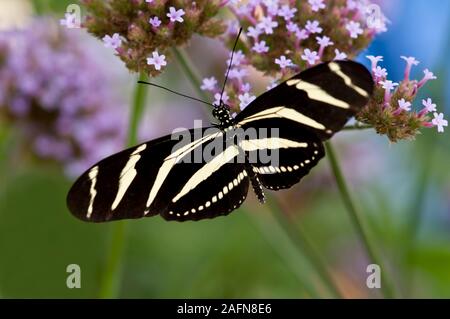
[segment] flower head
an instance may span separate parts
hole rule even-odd
[[[335,56],[334,60],[343,60],[347,59],[347,54],[343,52],[341,52],[337,49],[335,49]]]
[[[435,112],[434,115],[434,119],[432,120],[432,124],[437,127],[438,131],[438,132],[443,133],[444,131],[444,127],[448,126],[448,121],[444,119],[444,115],[443,113],[439,113],[439,114]]]
[[[359,35],[363,34],[363,30],[359,22],[351,21],[350,22],[346,24],[346,28],[350,34],[350,37],[355,39],[358,38]]]
[[[320,10],[325,8],[325,4],[322,2],[325,0],[308,0],[309,5],[310,3],[311,9],[312,11],[316,12]]]
[[[305,27],[307,31],[309,31],[311,33],[321,33],[323,30],[320,26],[319,22],[316,20],[312,21],[308,20]]]
[[[111,89],[107,68],[89,54],[83,34],[71,32],[63,28],[55,29],[51,20],[39,19],[32,22],[27,28],[12,32],[4,32],[0,38],[0,97],[0,118],[7,120],[3,123],[14,125],[20,130],[24,139],[22,148],[38,159],[43,159],[62,166],[69,176],[77,175],[102,158],[122,148],[124,143],[125,124],[120,110],[122,106],[117,101],[117,97]]]
[[[411,57],[401,56],[401,59],[405,60],[407,64],[406,68],[405,69],[405,80],[408,80],[410,76],[411,69],[413,65],[417,66],[419,63],[420,62],[413,57]]]
[[[388,73],[386,69],[379,66],[377,66],[373,71],[373,73],[375,77],[375,79],[385,79],[387,77]]]
[[[258,25],[259,29],[263,30],[265,34],[271,34],[273,33],[273,29],[277,27],[278,26],[278,22],[272,20],[272,17],[263,17]]]
[[[436,112],[436,104],[434,104],[431,98],[426,99],[428,100],[422,100],[422,104],[424,107],[425,114],[426,113]]]
[[[252,50],[258,53],[267,53],[269,51],[269,47],[266,45],[266,41],[262,40],[264,41],[258,42],[256,42],[252,48]]]
[[[409,101],[405,101],[405,99],[403,98],[399,100],[398,101],[399,109],[406,111],[411,111],[411,105],[412,105]]]
[[[370,55],[365,57],[371,61],[371,70],[375,70],[378,64],[378,63],[383,61],[383,56],[376,56]]]
[[[114,49],[117,49],[121,46],[122,42],[122,41],[119,34],[118,33],[114,33],[112,36],[106,35],[103,38],[103,40],[105,47],[109,48],[110,47]]]
[[[256,99],[256,96],[250,95],[247,91],[246,93],[239,95],[238,98],[240,102],[239,106],[241,110],[246,109],[244,108],[254,100]]]
[[[163,71],[162,64],[149,68],[147,64],[148,58],[152,56],[155,51],[169,59],[171,52],[170,48],[187,44],[194,35],[200,35],[213,38],[221,35],[227,30],[225,20],[216,18],[222,5],[220,1],[173,1],[113,0],[94,1],[90,0],[80,0],[86,10],[83,26],[91,33],[100,39],[104,39],[106,46],[116,48],[116,54],[130,71],[137,72],[145,71],[149,76],[157,76]]]
[[[301,57],[303,60],[307,61],[309,65],[313,65],[320,59],[318,53],[315,51],[311,51],[310,49],[306,49],[305,48],[304,53]]]
[[[217,85],[217,81],[215,77],[209,77],[211,78],[207,78],[203,79],[201,87],[202,90],[210,91],[214,91],[215,90]]]
[[[158,55],[160,54],[156,51],[154,51],[153,53],[152,51],[152,56],[147,58],[147,64],[149,65],[153,65],[156,70],[161,70],[162,66],[166,66],[167,64],[166,60],[164,59],[166,58],[165,55]]]
[[[285,21],[290,21],[294,16],[297,11],[297,8],[293,7],[292,9],[289,5],[286,4],[281,7],[281,9],[279,9],[278,14],[279,16],[284,18]]]
[[[287,67],[292,66],[292,61],[289,59],[288,59],[283,55],[278,58],[275,59],[275,63],[279,65],[281,69],[283,69]]]
[[[80,28],[79,21],[77,21],[77,15],[74,13],[65,13],[65,18],[60,20],[60,25],[64,26],[70,29],[73,28]]]
[[[158,18],[160,17],[155,16],[149,19],[149,23],[155,28],[157,28],[161,25],[162,21]]]
[[[228,92],[224,92],[222,97],[220,93],[216,93],[214,96],[214,100],[215,99],[213,104],[218,106],[220,103],[221,99],[224,104],[227,104],[229,101],[229,97],[227,93]]]
[[[182,9],[178,9],[178,10],[174,7],[170,7],[169,9],[169,13],[166,14],[167,18],[168,16],[171,22],[177,22],[181,23],[185,20],[182,18],[185,14],[185,11]]]

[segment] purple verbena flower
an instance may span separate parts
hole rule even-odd
[[[272,20],[272,17],[263,17],[258,25],[259,28],[264,31],[265,34],[271,34],[273,33],[273,29],[277,27],[278,26],[278,22]]]
[[[215,77],[209,77],[211,78],[207,78],[203,79],[201,87],[202,90],[209,91],[216,91],[217,81]]]
[[[167,63],[165,59],[166,58],[165,55],[161,55],[156,51],[155,50],[152,54],[152,56],[147,58],[147,64],[149,65],[153,65],[155,69],[159,71],[162,67],[167,65]]]
[[[359,22],[351,21],[350,22],[346,24],[346,28],[350,34],[350,37],[356,39],[359,35],[363,34],[363,30]]]
[[[252,48],[252,50],[258,53],[267,53],[269,51],[269,47],[266,45],[266,41],[262,40],[264,41],[258,42],[256,42]]]
[[[109,47],[117,50],[121,45],[122,43],[122,41],[119,34],[118,33],[114,33],[112,36],[106,35],[103,38],[103,40],[105,47],[109,48]]]
[[[239,106],[241,110],[241,111],[249,104],[255,99],[256,99],[256,96],[250,95],[247,91],[246,93],[239,95],[238,98],[240,102]]]
[[[312,11],[316,12],[320,10],[325,8],[325,4],[322,2],[325,0],[308,0],[309,5],[310,3],[311,9]]]
[[[40,19],[34,21],[25,29],[18,31],[4,32],[0,38],[0,96],[0,117],[5,118],[7,123],[16,127],[24,138],[23,147],[37,158],[56,163],[64,167],[67,174],[71,176],[77,175],[102,158],[122,148],[124,144],[125,123],[110,82],[107,70],[88,53],[90,49],[82,34],[72,32],[63,28],[56,29],[50,20]],[[19,68],[16,61],[19,57],[22,62]],[[111,36],[112,47],[116,46],[115,41]]]
[[[437,127],[438,131],[438,132],[443,133],[444,131],[444,127],[448,126],[448,121],[444,119],[444,115],[443,113],[439,113],[439,114],[435,112],[434,115],[434,119],[432,120],[432,124]]]
[[[307,61],[309,65],[314,65],[320,58],[317,52],[316,51],[312,51],[309,49],[305,49],[303,55],[301,55],[301,58],[306,61]]]
[[[153,17],[149,19],[149,23],[155,28],[157,28],[161,25],[162,21],[156,16]]]
[[[185,14],[185,11],[182,9],[178,9],[178,10],[174,7],[170,7],[169,9],[169,13],[166,14],[167,18],[168,16],[171,22],[177,22],[181,23],[185,20],[182,18]]]
[[[312,21],[308,20],[305,27],[307,31],[309,31],[311,33],[322,33],[323,29],[320,26],[319,22],[316,20]]]
[[[413,65],[417,66],[420,62],[418,61],[413,57],[411,57],[401,56],[401,59],[405,60],[407,64],[407,66],[405,69],[405,73],[404,78],[405,80],[409,80],[411,69]]]
[[[292,66],[293,64],[291,60],[286,58],[284,55],[280,56],[280,57],[275,59],[275,63],[279,65],[281,69],[283,69],[287,67]]]
[[[297,8],[291,8],[288,4],[284,5],[279,9],[278,14],[279,16],[284,18],[285,21],[289,21],[294,17],[296,12],[297,12]]]

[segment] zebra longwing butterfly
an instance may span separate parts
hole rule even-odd
[[[228,214],[240,206],[246,197],[250,183],[260,201],[264,201],[263,187],[272,190],[290,188],[309,172],[325,154],[322,142],[341,129],[350,118],[366,105],[372,93],[374,84],[371,75],[365,67],[358,63],[350,61],[334,61],[315,66],[302,72],[258,97],[233,119],[228,108],[224,103],[213,110],[213,115],[220,123],[214,128],[193,129],[186,132],[192,140],[180,148],[174,147],[180,142],[169,135],[133,147],[104,159],[85,172],[74,184],[68,194],[67,203],[72,214],[85,221],[100,222],[153,216],[159,214],[167,220],[185,221],[206,219]],[[241,140],[231,143],[226,143],[224,148],[209,160],[203,160],[186,163],[185,159],[192,156],[198,148],[206,148],[229,132],[238,129],[251,129],[277,128],[277,136]],[[276,166],[258,161],[248,161],[255,152],[277,150],[278,160]],[[233,161],[241,154],[245,154],[244,161]]]

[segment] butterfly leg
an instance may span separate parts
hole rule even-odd
[[[262,185],[252,166],[249,164],[246,165],[246,170],[250,179],[253,189],[260,203],[264,204],[266,199],[263,190]]]

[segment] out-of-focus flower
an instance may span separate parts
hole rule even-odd
[[[256,98],[256,97],[251,95],[247,92],[246,92],[243,94],[238,96],[238,97],[240,101],[240,109],[242,110]]]
[[[79,21],[77,21],[77,15],[74,13],[65,13],[65,18],[60,20],[60,25],[64,26],[70,29],[75,28],[80,28]]]
[[[122,148],[124,141],[124,123],[113,92],[109,89],[107,75],[87,53],[79,34],[57,27],[53,22],[45,20],[36,20],[25,30],[4,32],[0,38],[0,118],[13,125],[21,132],[27,149],[39,158],[51,160],[64,165],[66,172],[71,175],[76,175],[103,157]]]
[[[114,45],[117,54],[129,70],[136,72],[144,72],[151,76],[156,76],[162,72],[161,66],[165,65],[166,60],[153,64],[148,62],[148,58],[152,59],[153,52],[157,52],[160,57],[164,57],[170,60],[170,48],[183,46],[191,39],[194,34],[211,37],[217,37],[225,31],[225,23],[216,17],[220,8],[224,5],[218,1],[200,0],[195,1],[181,0],[159,0],[151,1],[133,0],[80,0],[87,10],[87,17],[82,25],[90,32],[100,39],[117,34],[121,41],[119,45]]]
[[[439,113],[439,114],[435,112],[434,115],[434,119],[432,120],[432,124],[437,127],[439,133],[440,132],[444,132],[444,127],[448,126],[448,121],[443,118],[444,116],[444,114],[443,113]]]
[[[185,11],[182,9],[175,9],[175,7],[170,7],[169,9],[169,13],[167,13],[167,17],[169,17],[170,21],[173,22],[177,22],[181,23],[185,20],[182,18],[185,14]]]
[[[217,81],[215,77],[209,77],[211,78],[207,78],[203,79],[201,87],[202,90],[213,91],[217,88],[216,85],[217,85]]]
[[[287,67],[292,66],[292,61],[289,59],[285,59],[287,58],[283,55],[280,57],[275,59],[275,63],[279,65],[281,69],[283,69]]]
[[[106,34],[103,38],[103,40],[105,47],[110,48],[108,47],[113,48],[117,50],[121,45],[122,43],[122,41],[119,34],[117,33],[116,33],[111,36],[107,35]]]
[[[160,55],[157,51],[153,51],[155,52],[152,52],[152,56],[147,58],[147,64],[150,65],[154,66],[155,69],[159,71],[160,69],[161,71],[162,66],[166,66],[167,64],[166,60],[164,59],[166,58],[165,55]]]

